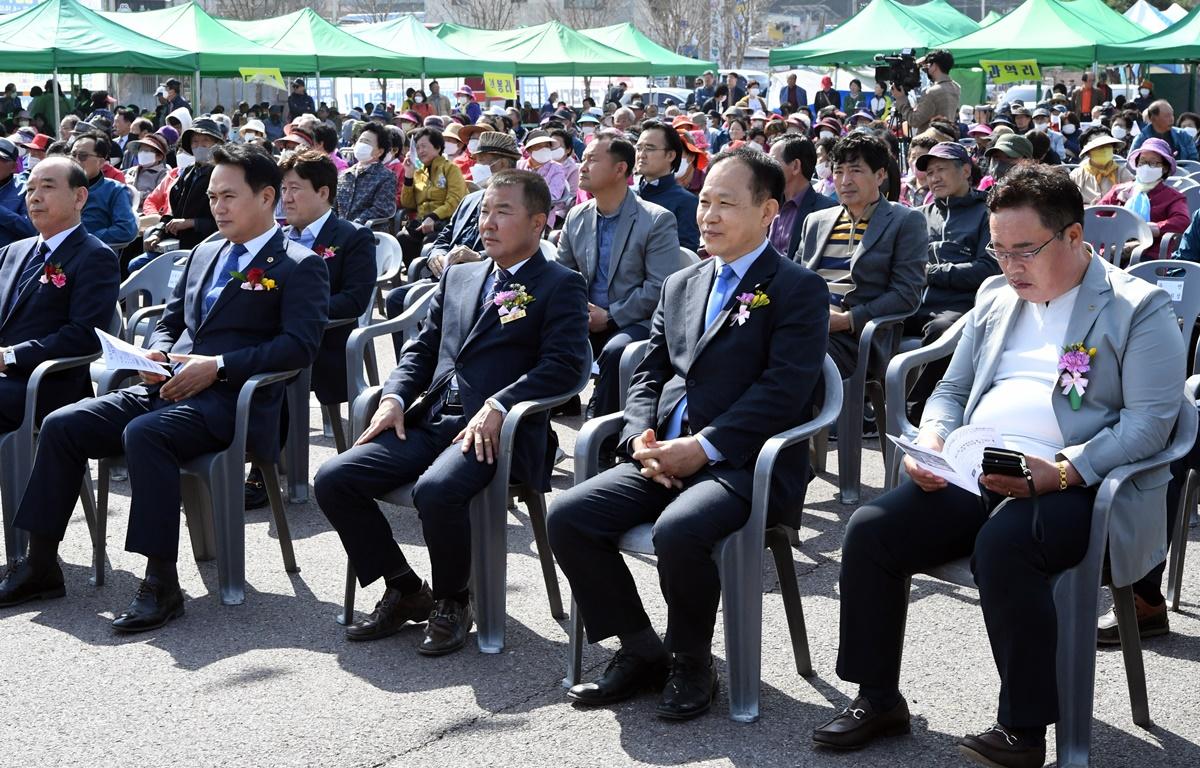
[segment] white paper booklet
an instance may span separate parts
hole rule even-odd
[[[171,371],[165,364],[148,359],[145,355],[146,351],[96,328],[95,331],[101,343],[102,358],[107,370],[124,370],[141,371],[170,377]]]
[[[889,439],[915,461],[922,468],[975,495],[981,495],[978,479],[981,474],[981,463],[984,449],[990,447],[1003,448],[1004,444],[1001,434],[991,427],[963,426],[952,432],[948,437],[940,453],[923,446],[919,446],[902,437],[898,438],[888,435]]]

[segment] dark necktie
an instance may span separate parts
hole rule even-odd
[[[489,306],[493,304],[496,295],[505,287],[512,276],[507,270],[498,267],[494,273],[494,278],[491,288],[486,294],[484,299],[482,308],[486,311]]]
[[[203,299],[201,322],[203,322],[231,278],[231,273],[239,270],[239,258],[249,252],[244,244],[234,244],[221,264],[218,274],[214,278],[214,284],[205,295]]]
[[[35,279],[44,273],[46,257],[50,251],[49,246],[43,241],[31,254],[27,263],[18,279],[15,291],[10,298],[5,314],[5,319],[14,308],[19,298],[31,283]]]

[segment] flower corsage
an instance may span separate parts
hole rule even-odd
[[[498,308],[498,313],[502,325],[525,317],[526,313],[524,307],[535,300],[533,296],[528,293],[526,288],[522,284],[512,283],[508,289],[496,293],[493,302]]]
[[[751,311],[770,304],[770,299],[768,295],[761,290],[756,288],[753,292],[747,292],[740,294],[735,298],[739,306],[731,321],[731,325],[742,325],[749,319]]]
[[[1080,410],[1084,393],[1089,381],[1083,374],[1089,373],[1091,362],[1097,352],[1096,348],[1087,348],[1081,343],[1075,343],[1064,347],[1058,365],[1060,376],[1059,384],[1062,388],[1062,393],[1068,397],[1072,410]]]
[[[277,285],[275,280],[268,278],[263,278],[264,270],[260,268],[255,268],[247,271],[245,275],[236,271],[230,273],[233,278],[242,281],[240,287],[243,290],[260,291],[268,291],[277,289]]]
[[[51,284],[60,289],[66,286],[67,282],[67,277],[59,264],[46,263],[44,272],[39,279],[40,284]]]

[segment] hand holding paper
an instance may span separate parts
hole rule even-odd
[[[986,427],[961,427],[950,434],[940,452],[916,444],[902,437],[898,438],[888,435],[889,439],[922,469],[976,495],[981,495],[978,479],[981,474],[981,463],[983,450],[988,447],[1004,447],[1002,436],[996,430]]]
[[[126,342],[97,328],[95,331],[100,341],[102,358],[107,370],[128,370],[151,374],[158,376],[170,376],[172,371],[162,362],[157,362],[148,357],[149,352]]]

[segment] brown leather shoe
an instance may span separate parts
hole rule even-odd
[[[378,640],[395,634],[409,622],[419,623],[426,620],[433,605],[433,601],[430,588],[424,581],[417,592],[405,596],[397,589],[388,587],[372,613],[364,619],[346,628],[345,635],[348,640],[359,641]]]
[[[1046,744],[1044,738],[1035,740],[1016,736],[1003,726],[997,723],[981,734],[965,736],[958,741],[959,751],[966,757],[976,763],[993,768],[1042,768],[1045,763]]]
[[[461,604],[452,599],[441,599],[436,602],[426,624],[424,639],[417,649],[420,654],[428,656],[440,656],[459,650],[464,646],[473,624],[473,614],[470,602]]]
[[[1153,606],[1135,593],[1134,602],[1140,637],[1144,639],[1169,634],[1169,622],[1167,606],[1165,599],[1159,606]],[[1121,645],[1115,610],[1111,609],[1098,620],[1098,630],[1097,641],[1099,645]]]
[[[910,714],[906,702],[903,698],[892,708],[884,712],[876,712],[866,697],[858,697],[838,715],[813,731],[813,741],[818,746],[843,750],[861,749],[877,738],[895,736],[910,733]]]

